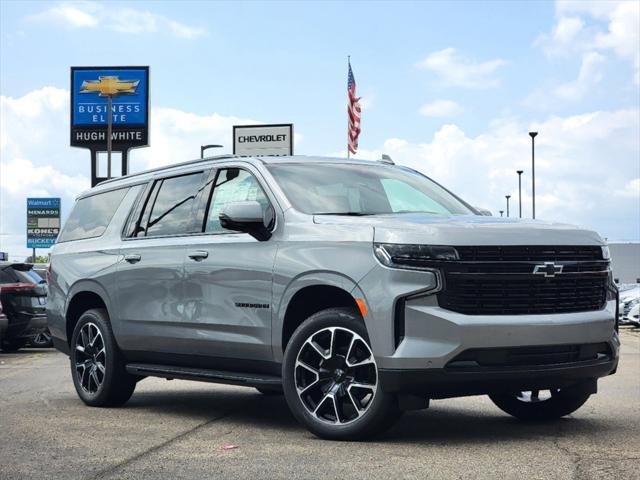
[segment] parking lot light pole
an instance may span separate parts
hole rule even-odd
[[[223,146],[221,145],[214,144],[211,144],[207,145],[201,145],[201,153],[200,158],[203,159],[204,157],[204,151],[210,148],[223,148]]]
[[[538,134],[538,132],[529,132],[532,142],[532,218],[534,219],[536,218],[535,203],[535,142],[535,138]]]
[[[507,195],[505,196],[506,200],[506,216],[509,217],[509,202],[511,195]]]
[[[518,177],[519,195],[519,218],[522,218],[522,191],[521,178],[523,171],[524,170],[517,170]]]

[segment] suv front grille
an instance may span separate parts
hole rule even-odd
[[[609,262],[603,259],[600,247],[510,247],[456,247],[460,258],[459,262],[444,262],[440,265],[444,280],[444,288],[438,295],[438,303],[442,308],[470,315],[502,315],[567,313],[600,310],[605,305],[609,278]],[[557,266],[562,266],[562,271],[551,277],[533,273],[536,266],[542,265],[546,262],[553,262]]]
[[[456,248],[461,259],[465,261],[501,262],[508,261],[534,261],[538,262],[551,261],[592,261],[603,260],[602,255],[602,248],[599,246],[463,246]]]

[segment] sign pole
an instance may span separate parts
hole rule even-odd
[[[107,139],[107,179],[111,178],[111,173],[112,169],[111,168],[112,164],[111,163],[112,141],[112,96],[110,93],[108,96],[108,106]]]
[[[32,263],[36,264],[36,249],[35,246],[32,250]]]

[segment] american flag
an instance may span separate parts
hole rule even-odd
[[[348,72],[348,105],[347,109],[348,113],[348,152],[352,154],[356,154],[358,147],[358,139],[360,132],[361,108],[359,102],[360,98],[356,96],[356,83],[349,61]]]

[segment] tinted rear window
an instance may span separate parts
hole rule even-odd
[[[75,205],[70,215],[58,240],[60,242],[92,238],[101,236],[105,231],[122,200],[130,188],[124,188],[81,198]]]
[[[193,208],[206,176],[203,171],[195,173],[169,178],[156,182],[145,211],[146,212],[151,208],[146,227],[146,236],[158,236],[187,234],[196,231],[197,227],[193,212]],[[142,218],[148,218],[145,213]],[[157,190],[157,197],[153,198]]]
[[[33,270],[21,265],[14,268],[10,266],[2,268],[0,268],[0,284],[7,283],[28,283],[37,284],[44,283],[44,281],[40,275]]]

